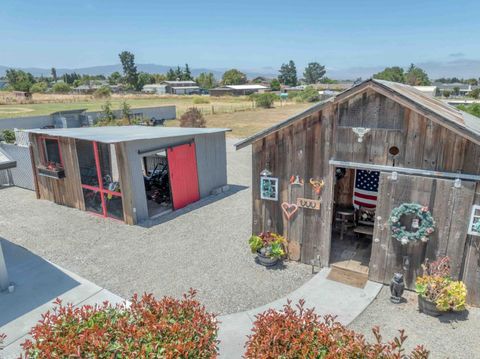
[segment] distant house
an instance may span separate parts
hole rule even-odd
[[[227,95],[236,96],[249,95],[255,93],[263,93],[269,90],[269,87],[257,84],[247,84],[243,85],[228,85],[211,89],[209,92],[211,96],[223,96]]]
[[[183,95],[194,94],[199,94],[200,92],[200,88],[195,81],[165,81],[160,84],[165,85],[165,89],[166,93],[171,94]]]
[[[167,93],[166,91],[167,85],[165,84],[148,84],[144,86],[143,85],[142,92],[152,94],[157,94],[162,95]]]
[[[74,88],[73,87],[73,92],[79,94],[91,94],[93,93],[100,88],[106,86],[104,87],[109,87],[110,89],[113,93],[117,93],[121,91],[122,89],[122,85],[109,85],[108,83],[104,82],[99,82],[101,83],[91,84],[87,84],[78,86]]]
[[[437,86],[440,95],[442,95],[442,97],[445,92],[449,92],[451,95],[455,96],[459,96],[463,97],[468,95],[471,91],[479,87],[477,86],[473,86],[468,84],[460,83],[434,83],[433,85]]]

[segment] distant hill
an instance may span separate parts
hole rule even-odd
[[[84,74],[93,75],[103,75],[107,76],[116,71],[122,72],[121,64],[116,64],[114,65],[108,65],[79,68],[56,68],[57,75],[61,76],[66,73],[70,73],[75,72],[82,75]],[[172,66],[152,64],[137,64],[137,70],[149,73],[166,73],[171,68],[175,69],[177,66]],[[251,79],[260,76],[271,78],[275,77],[279,74],[272,69],[269,68],[264,70],[240,70],[246,73],[247,77]],[[217,79],[220,79],[227,68],[223,69],[193,68],[191,70],[193,76],[197,76],[203,72],[212,72]],[[51,69],[41,68],[33,68],[17,68],[31,73],[35,76],[51,76]],[[0,76],[4,76],[5,72],[9,67],[0,65]]]
[[[433,61],[414,64],[425,70],[431,79],[443,77],[476,78],[480,77],[480,60],[472,59],[461,58],[445,61]],[[360,77],[365,79],[382,70],[389,65],[384,65],[365,67],[336,68],[327,66],[327,76],[332,79],[345,80],[347,79],[354,80]],[[70,73],[75,72],[79,74],[102,75],[109,75],[113,72],[117,71],[121,73],[122,69],[120,64],[109,65],[80,68],[56,68],[59,77],[65,73]],[[268,78],[273,78],[278,76],[278,69],[271,67],[265,67],[257,69],[238,69],[246,73],[249,79],[261,76]],[[172,66],[152,64],[137,64],[138,70],[150,73],[165,73],[171,68],[176,68],[176,65]],[[220,79],[222,75],[228,68],[192,68],[191,71],[194,77],[203,72],[212,72],[217,79]],[[31,73],[35,76],[50,76],[50,68],[19,68]],[[0,65],[0,76],[4,76],[5,72],[9,67]],[[302,77],[303,68],[298,65],[298,76]],[[402,66],[406,69],[409,64]]]

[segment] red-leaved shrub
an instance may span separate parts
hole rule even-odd
[[[286,359],[309,358],[336,359],[341,358],[378,359],[401,359],[405,358],[418,359],[428,358],[429,352],[421,346],[417,346],[411,353],[407,354],[402,347],[406,337],[402,329],[400,335],[387,343],[382,343],[382,338],[377,327],[372,330],[376,339],[376,343],[368,343],[363,335],[358,334],[335,321],[335,317],[331,316],[319,317],[312,309],[304,309],[304,301],[300,301],[296,308],[292,307],[290,302],[280,311],[270,309],[256,316],[252,334],[247,338],[245,358],[250,359],[275,359],[279,358]]]
[[[6,338],[6,335],[4,333],[0,333],[0,352],[3,348],[3,345]]]
[[[151,295],[146,294],[140,299],[134,294],[131,306],[119,305],[114,307],[106,302],[100,306],[85,306],[76,308],[71,305],[62,305],[61,301],[57,300],[55,309],[43,315],[42,321],[31,330],[32,339],[22,344],[27,358],[167,358],[217,358],[217,336],[218,326],[215,315],[208,313],[202,305],[194,298],[196,292],[192,290],[180,300],[168,297],[157,300]]]

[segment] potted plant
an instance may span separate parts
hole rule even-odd
[[[286,241],[284,237],[278,234],[270,232],[264,232],[258,235],[252,235],[249,240],[249,244],[252,252],[257,254],[258,262],[262,265],[267,267],[275,265],[280,260],[285,256],[285,252],[284,245]]]
[[[428,315],[435,316],[439,316],[446,312],[457,311],[463,311],[465,307],[467,292],[465,284],[461,281],[455,281],[450,278],[450,266],[448,257],[442,257],[436,261],[429,263],[428,258],[423,266],[424,272],[423,276],[417,277],[416,282],[416,290],[418,297],[419,310]]]

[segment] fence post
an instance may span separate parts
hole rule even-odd
[[[2,243],[0,240],[0,291],[2,291],[7,290],[9,285],[8,274],[5,261],[4,255],[3,254]]]

